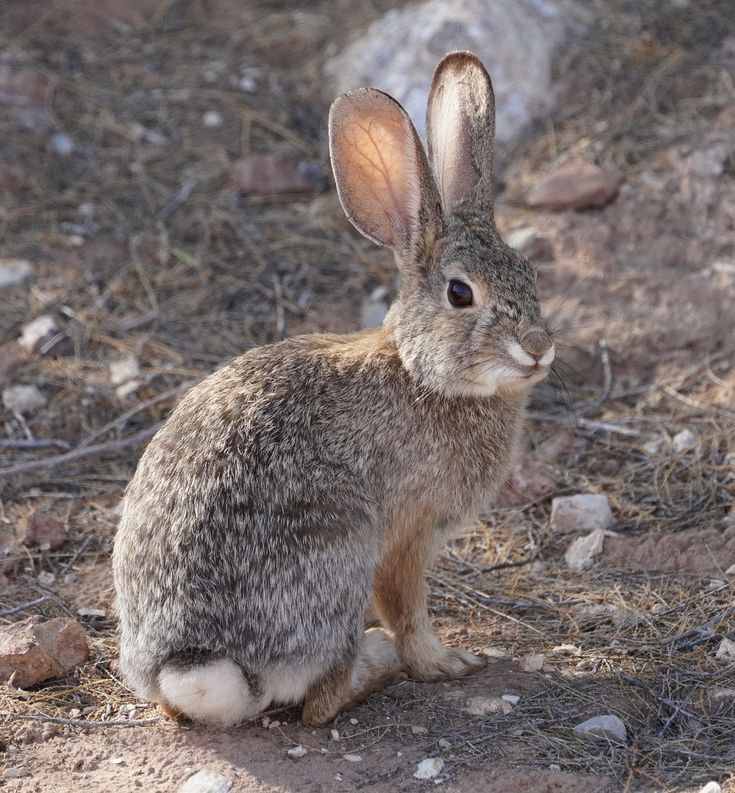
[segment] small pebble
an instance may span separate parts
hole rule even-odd
[[[56,577],[52,572],[44,571],[39,574],[38,579],[39,584],[46,586],[52,586],[56,579]]]
[[[449,741],[445,739],[440,739],[438,742],[438,746],[443,749],[448,749],[452,746],[451,745]]]
[[[351,718],[349,721],[351,725],[356,725],[359,723],[357,718]]]
[[[34,273],[34,268],[30,261],[23,259],[0,259],[0,288],[14,286],[21,284],[30,279]]]
[[[343,759],[351,763],[358,763],[362,762],[362,756],[355,754],[342,754]]]
[[[69,712],[69,717],[75,719],[81,717],[82,713],[80,709],[76,708],[72,708]]]
[[[520,702],[520,698],[518,695],[508,694],[504,694],[501,698],[512,706],[516,705]]]
[[[427,779],[432,779],[437,776],[444,769],[444,761],[440,758],[426,758],[419,763],[416,770],[413,775],[416,779],[424,780]]]
[[[720,660],[731,661],[735,661],[735,641],[733,641],[728,638],[723,638],[720,643],[716,652],[716,658]]]
[[[722,789],[719,783],[715,781],[709,781],[700,789],[699,793],[722,793]]]
[[[271,730],[280,727],[281,723],[279,720],[272,720],[268,725],[268,729]]]
[[[725,572],[725,574],[729,576],[735,576],[735,564],[732,564]]]
[[[63,579],[63,583],[69,585],[74,584],[78,581],[78,576],[74,573],[67,573]]]
[[[4,389],[2,393],[2,399],[4,407],[14,413],[27,414],[35,412],[46,404],[47,400],[40,390],[34,385],[16,385]]]
[[[411,730],[412,734],[416,735],[423,734],[428,734],[429,731],[427,727],[419,725],[412,725]]]
[[[332,729],[330,733],[332,741],[338,742],[340,739],[340,734],[338,730],[336,729]]]
[[[51,152],[60,156],[65,157],[71,155],[75,148],[72,139],[64,133],[55,133],[50,137],[48,147]]]
[[[554,771],[556,772],[561,771],[561,767],[559,765],[555,764],[551,764],[549,767],[549,770]]]
[[[115,765],[120,765],[124,763],[124,758],[122,757],[116,756],[118,757],[113,757],[109,759],[109,763]]]
[[[521,667],[523,671],[532,672],[538,672],[543,669],[545,661],[545,656],[542,654],[531,654],[524,656],[521,660]]]
[[[683,429],[672,438],[672,447],[675,452],[681,453],[695,447],[698,441],[697,437],[690,429]]]
[[[218,111],[208,111],[203,114],[202,121],[203,125],[207,128],[214,129],[221,127],[223,123],[223,117]]]
[[[308,753],[308,749],[302,745],[298,745],[291,748],[287,752],[288,756],[292,758],[297,759],[304,757]]]

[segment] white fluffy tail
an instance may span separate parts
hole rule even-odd
[[[159,686],[162,697],[166,704],[193,720],[220,726],[229,727],[257,716],[261,709],[260,698],[254,696],[241,668],[229,659],[218,659],[200,665],[181,667],[171,664],[164,666],[159,675]]]

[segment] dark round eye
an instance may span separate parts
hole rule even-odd
[[[448,300],[452,306],[459,308],[471,307],[473,303],[473,296],[472,289],[465,283],[459,280],[453,279],[449,282],[447,293]]]

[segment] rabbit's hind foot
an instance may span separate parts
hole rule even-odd
[[[364,633],[360,646],[351,664],[342,665],[334,669],[312,686],[306,696],[302,711],[302,722],[312,726],[319,726],[330,722],[340,711],[348,709],[364,699],[380,688],[396,679],[401,671],[401,663],[392,636],[382,628],[372,628]]]

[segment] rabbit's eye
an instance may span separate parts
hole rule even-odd
[[[471,288],[465,283],[456,279],[452,279],[449,283],[447,293],[448,300],[453,307],[460,308],[470,307],[473,303],[473,293]]]

